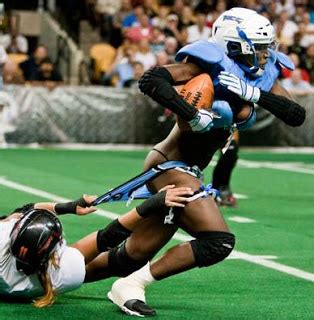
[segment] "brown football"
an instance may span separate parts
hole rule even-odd
[[[187,102],[193,106],[198,109],[206,109],[210,110],[213,102],[214,96],[214,87],[210,76],[206,73],[202,73],[188,81],[181,89],[179,93]],[[177,121],[178,125],[181,130],[189,130],[190,128],[189,124],[178,116]]]

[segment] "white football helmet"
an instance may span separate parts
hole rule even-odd
[[[239,63],[240,67],[246,72],[256,76],[262,75],[263,71],[258,64],[258,60],[256,54],[258,51],[268,49],[276,49],[274,29],[269,20],[263,16],[252,10],[243,8],[236,7],[224,12],[215,22],[213,25],[213,31],[211,40],[219,45],[229,57],[233,58],[240,55],[252,55],[252,66]]]

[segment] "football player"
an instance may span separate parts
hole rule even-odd
[[[80,287],[83,283],[106,278],[108,274],[96,272],[95,264],[100,270],[104,270],[102,264],[107,264],[106,259],[96,259],[103,252],[117,245],[128,236],[135,226],[148,216],[150,212],[168,207],[184,207],[192,193],[191,189],[186,187],[176,189],[174,185],[169,185],[124,215],[112,222],[105,228],[91,234],[71,245],[67,245],[62,233],[62,225],[57,215],[69,213],[80,215],[88,214],[97,210],[91,205],[97,197],[87,195],[77,200],[66,203],[31,203],[16,209],[7,217],[1,217],[0,224],[0,296],[8,298],[35,298],[34,305],[39,308],[53,304],[57,295]]]
[[[289,95],[280,85],[277,79],[282,68],[294,69],[293,63],[285,55],[276,51],[276,46],[274,29],[269,20],[254,11],[242,8],[234,8],[222,14],[214,23],[211,41],[199,41],[188,45],[179,50],[176,56],[177,64],[154,68],[147,71],[139,81],[140,90],[164,107],[168,108],[188,123],[192,130],[182,131],[176,124],[166,139],[156,145],[146,158],[144,168],[147,169],[168,160],[181,160],[192,166],[197,166],[202,170],[208,165],[214,153],[225,145],[234,128],[245,130],[254,124],[256,115],[254,108],[255,103],[269,111],[290,126],[300,126],[305,118],[305,109],[291,99]],[[161,214],[152,215],[136,227],[128,239],[120,246],[109,251],[109,268],[118,276],[130,275],[115,282],[108,297],[126,313],[139,316],[154,315],[155,311],[145,303],[145,287],[156,280],[160,280],[196,267],[207,267],[223,261],[232,251],[235,245],[235,237],[230,231],[211,196],[188,203],[184,208],[176,208],[167,215],[168,219],[162,218]],[[215,91],[215,99],[211,111],[197,109],[187,103],[174,89],[174,85],[181,84],[204,72],[208,73],[213,80]],[[188,186],[194,191],[199,190],[201,183],[197,178],[179,171],[169,170],[150,182],[150,189],[155,192],[167,184],[174,184],[179,187]],[[179,226],[196,239],[171,248],[157,260],[147,263],[173,235]],[[141,266],[145,267],[131,274]],[[216,112],[221,116],[215,119]]]

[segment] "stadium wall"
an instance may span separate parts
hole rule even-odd
[[[10,121],[9,132],[5,132],[6,142],[23,144],[36,142],[44,144],[49,143],[116,143],[153,144],[164,138],[172,128],[174,121],[172,116],[168,117],[164,116],[164,109],[160,107],[150,99],[144,96],[135,89],[120,89],[95,86],[61,86],[51,91],[42,87],[13,86],[5,86],[6,95],[12,99],[4,99],[5,95],[0,96],[0,104],[5,105],[5,109],[15,108],[14,117],[6,121]],[[241,133],[241,144],[254,146],[314,146],[314,102],[313,95],[297,99],[307,110],[307,118],[304,124],[298,128],[288,127],[261,108],[257,108],[257,124],[249,131]]]

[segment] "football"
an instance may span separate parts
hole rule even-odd
[[[183,99],[193,106],[198,109],[211,109],[214,97],[214,88],[213,83],[210,76],[206,73],[202,73],[188,81],[180,90],[179,93]],[[190,128],[187,122],[182,119],[178,116],[177,121],[178,125],[181,130],[189,130]]]

